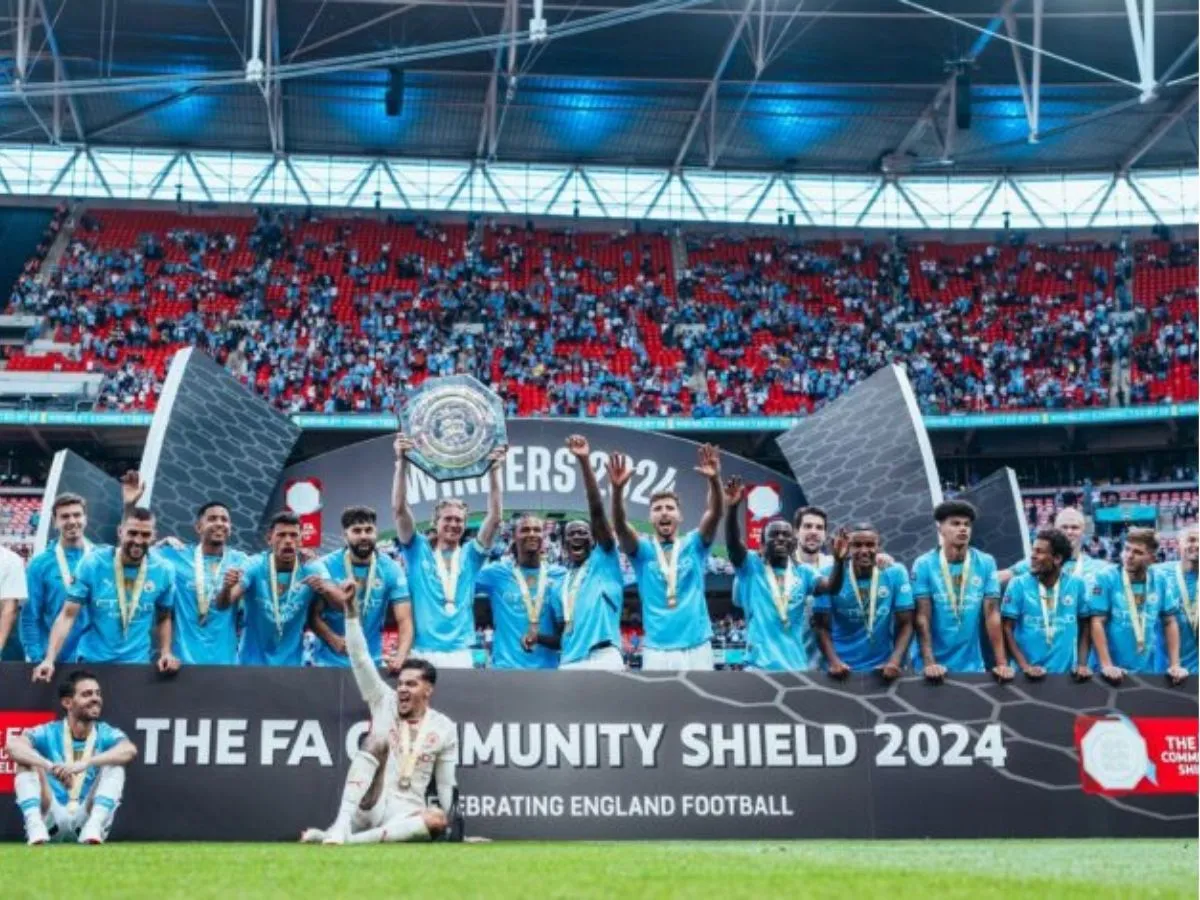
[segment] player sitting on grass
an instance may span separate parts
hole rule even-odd
[[[126,768],[137,756],[136,746],[119,730],[99,720],[103,706],[100,684],[93,674],[80,670],[71,673],[58,689],[66,716],[9,738],[7,750],[17,766],[14,788],[30,845],[76,840],[85,844],[102,844],[110,829],[123,792]]]
[[[355,680],[370,711],[371,727],[362,746],[352,757],[337,818],[328,830],[308,829],[301,834],[301,842],[327,844],[426,841],[442,835],[449,827],[455,799],[457,752],[457,730],[452,720],[429,707],[437,675],[435,667],[425,660],[410,658],[402,663],[395,691],[377,673],[361,622],[356,586],[351,580],[343,585],[345,608],[345,642]],[[425,805],[430,779],[436,777],[439,808]]]

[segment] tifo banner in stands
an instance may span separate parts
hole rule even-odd
[[[505,469],[504,501],[507,511],[528,510],[586,514],[586,501],[576,462],[564,445],[568,436],[579,433],[588,439],[602,492],[608,497],[610,491],[603,465],[609,452],[622,451],[629,456],[635,473],[625,493],[631,520],[648,520],[650,495],[659,490],[675,490],[680,496],[686,529],[695,527],[706,504],[707,483],[692,470],[697,463],[697,443],[679,438],[572,420],[513,419],[508,421],[509,454]],[[338,520],[342,507],[360,503],[375,507],[389,531],[394,461],[391,435],[367,440],[300,462],[283,471],[271,508],[287,505],[302,516],[324,524],[320,544],[331,549],[342,542]],[[723,477],[739,475],[751,486],[762,485],[770,487],[753,498],[751,514],[758,520],[781,514],[788,516],[804,502],[796,482],[768,468],[728,453],[721,453]],[[417,521],[429,521],[436,502],[444,497],[462,497],[474,513],[485,508],[487,477],[440,483],[411,465],[409,469],[409,496]],[[284,492],[285,485],[294,489],[293,497]]]
[[[1015,471],[1008,467],[1002,467],[959,496],[975,505],[981,514],[973,529],[972,542],[994,556],[999,567],[1003,569],[1029,558],[1031,550],[1029,531]]]
[[[54,456],[44,492],[35,542],[35,552],[41,552],[52,537],[53,515],[52,509],[55,498],[62,493],[77,493],[86,500],[88,521],[87,535],[97,543],[115,543],[122,515],[122,496],[120,482],[73,451],[60,449]]]
[[[268,501],[278,485],[279,476],[301,431],[297,426],[200,351],[189,347],[173,357],[146,441],[140,471],[147,488],[141,504],[154,509],[160,535],[194,536],[195,512],[202,503],[215,500],[227,504],[235,526],[230,543],[245,550],[259,550],[264,544],[261,526],[267,515]]]
[[[835,523],[870,522],[879,529],[887,552],[907,565],[936,543],[931,509],[943,498],[935,460],[908,378],[900,367],[892,365],[877,372],[776,440],[808,501],[826,509]],[[989,546],[975,542],[982,549],[991,552]]]
[[[469,834],[506,839],[1053,837],[1194,836],[1197,829],[1197,701],[1195,681],[1173,690],[1160,679],[1135,679],[1119,689],[1060,678],[1001,687],[982,677],[955,678],[938,687],[912,677],[891,685],[863,676],[838,686],[821,675],[447,672],[439,680],[435,705],[459,723],[461,801]],[[185,668],[175,679],[161,680],[147,667],[99,667],[107,707],[104,718],[124,729],[139,746],[113,836],[133,840],[294,840],[302,828],[331,821],[349,756],[367,727],[367,714],[348,670]],[[28,665],[0,665],[0,735],[57,706],[51,686],[31,684]],[[0,838],[19,839],[21,832],[15,804],[0,801]],[[12,768],[0,752],[0,772]],[[1174,793],[1145,793],[1162,785]]]

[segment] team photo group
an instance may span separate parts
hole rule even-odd
[[[456,815],[456,725],[429,706],[440,669],[474,667],[475,598],[486,597],[494,628],[492,668],[623,671],[621,624],[626,585],[622,555],[632,569],[645,633],[642,671],[700,671],[714,669],[711,620],[705,588],[708,558],[720,537],[735,572],[732,599],[748,622],[746,668],[767,671],[823,671],[834,680],[865,672],[890,680],[912,671],[935,683],[959,674],[989,673],[1000,682],[1058,674],[1118,683],[1128,674],[1161,674],[1177,685],[1197,670],[1196,578],[1200,542],[1195,524],[1182,533],[1180,562],[1155,563],[1158,539],[1153,529],[1130,529],[1116,565],[1084,554],[1085,519],[1077,508],[1063,508],[1051,527],[1037,531],[1029,559],[1002,571],[992,556],[970,545],[979,510],[965,501],[947,500],[931,511],[937,543],[908,569],[887,554],[886,538],[869,522],[845,523],[828,537],[826,513],[812,506],[766,523],[750,550],[741,512],[748,486],[738,477],[723,479],[718,448],[701,445],[694,475],[707,483],[707,502],[694,529],[686,531],[679,496],[667,490],[650,497],[648,535],[631,525],[624,493],[634,471],[622,452],[610,452],[597,470],[586,438],[573,436],[566,441],[585,489],[588,515],[565,523],[560,564],[546,560],[546,521],[535,512],[513,516],[511,547],[499,561],[489,561],[503,523],[503,445],[489,454],[487,512],[471,536],[467,504],[457,498],[438,501],[428,531],[419,530],[408,498],[411,437],[397,435],[392,495],[397,561],[381,545],[375,510],[349,506],[341,515],[344,546],[319,558],[302,548],[301,520],[286,510],[270,517],[265,551],[252,557],[228,546],[236,523],[218,498],[197,510],[194,536],[158,535],[135,472],[121,482],[125,506],[117,546],[94,545],[88,538],[85,499],[65,492],[53,500],[54,541],[23,570],[17,557],[5,561],[0,647],[16,625],[34,681],[58,682],[64,718],[11,737],[7,749],[17,767],[14,788],[31,845],[58,839],[100,844],[108,835],[136,747],[125,734],[101,721],[102,689],[89,664],[151,664],[166,678],[189,665],[301,666],[306,628],[317,636],[316,666],[349,667],[371,714],[371,729],[352,759],[335,820],[328,828],[304,830],[303,841],[330,844],[462,838]],[[383,636],[390,612],[397,633],[396,650],[385,653]],[[394,689],[380,676],[380,668],[399,678]],[[597,476],[610,483],[607,505]]]

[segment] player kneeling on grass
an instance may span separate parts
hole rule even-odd
[[[100,684],[93,674],[83,670],[72,672],[58,689],[66,714],[65,718],[38,726],[10,738],[6,748],[17,766],[14,787],[29,845],[76,840],[80,843],[100,844],[106,839],[122,795],[125,779],[125,767],[135,759],[138,750],[122,731],[100,721],[103,704]]]
[[[426,660],[408,659],[401,664],[395,691],[377,673],[361,623],[356,587],[353,581],[343,585],[345,608],[345,642],[354,677],[371,716],[371,727],[360,749],[352,757],[337,818],[327,830],[307,829],[301,836],[301,842],[326,844],[425,841],[440,837],[460,838],[451,828],[456,798],[457,732],[452,720],[429,707],[437,675],[436,668]],[[438,807],[425,804],[431,779],[436,779]]]

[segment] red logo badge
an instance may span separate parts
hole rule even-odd
[[[1112,797],[1132,793],[1147,794],[1197,794],[1200,783],[1200,720],[1193,718],[1129,718],[1119,714],[1103,717],[1077,717],[1074,731],[1075,741],[1080,760],[1082,786],[1085,791]]]
[[[45,711],[0,711],[0,794],[9,794],[13,792],[13,780],[16,773],[16,766],[7,753],[7,743],[10,736],[57,718],[54,713]]]

